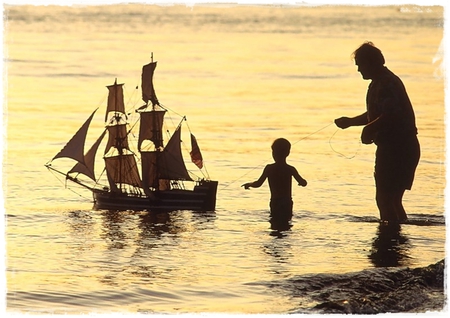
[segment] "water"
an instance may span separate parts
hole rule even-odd
[[[5,36],[6,76],[4,183],[6,223],[6,257],[7,310],[11,312],[64,313],[117,312],[184,313],[190,312],[269,313],[315,312],[338,307],[335,296],[350,300],[356,313],[362,304],[358,297],[376,298],[389,290],[389,297],[403,295],[382,282],[392,276],[401,283],[410,273],[407,268],[425,267],[444,259],[446,235],[444,213],[445,166],[444,81],[438,53],[443,34],[443,7],[340,7],[176,6],[115,5],[111,6],[5,6]],[[70,185],[69,189],[43,167],[54,156],[96,107],[105,108],[106,86],[117,80],[125,85],[125,100],[134,106],[139,103],[140,69],[149,62],[152,51],[158,64],[154,80],[158,99],[166,106],[188,117],[189,125],[197,137],[211,178],[219,181],[216,212],[208,213],[181,211],[157,215],[141,211],[115,213],[93,210],[90,194]],[[375,147],[359,144],[360,127],[336,131],[333,118],[363,113],[367,81],[362,80],[349,56],[364,40],[371,40],[384,51],[388,67],[403,79],[416,111],[422,155],[413,189],[406,193],[404,203],[411,221],[392,234],[379,231],[372,174]],[[307,188],[295,187],[293,229],[278,236],[268,228],[268,185],[247,192],[239,185],[257,179],[264,165],[271,162],[270,142],[283,136],[294,144],[288,160],[308,182]],[[383,300],[375,311],[422,311],[442,308],[442,283],[425,287],[417,272],[408,282],[413,299],[402,310]],[[358,282],[352,290],[345,282]]]

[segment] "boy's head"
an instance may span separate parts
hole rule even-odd
[[[282,138],[278,138],[273,142],[272,147],[272,153],[275,160],[281,159],[285,159],[289,154],[290,152],[291,146],[290,142],[286,139]]]

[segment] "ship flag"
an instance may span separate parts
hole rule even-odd
[[[191,133],[191,150],[190,154],[192,162],[200,169],[204,168],[203,167],[203,160],[201,152],[196,139],[194,135]]]

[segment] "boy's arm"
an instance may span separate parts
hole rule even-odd
[[[249,189],[250,187],[257,188],[261,186],[264,182],[267,177],[267,166],[266,166],[261,175],[259,179],[253,182],[243,184],[242,186],[246,189]]]
[[[307,181],[303,178],[300,175],[297,170],[293,167],[293,176],[298,183],[298,185],[305,187],[307,185]]]

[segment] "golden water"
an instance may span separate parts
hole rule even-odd
[[[378,212],[375,205],[372,173],[375,147],[359,144],[360,127],[336,131],[333,118],[362,114],[368,82],[360,79],[350,55],[363,41],[370,40],[383,50],[389,68],[403,79],[415,109],[422,153],[413,190],[406,193],[404,203],[412,220],[444,219],[445,164],[444,81],[439,58],[439,48],[443,35],[443,9],[439,7],[235,7],[169,7],[125,5],[100,7],[6,6],[4,42],[6,61],[4,120],[6,127],[3,168],[6,226],[7,308],[14,311],[65,312],[115,311],[284,313],[297,307],[286,295],[269,290],[270,281],[311,273],[339,273],[362,270],[376,266],[369,257],[376,237]],[[139,104],[140,69],[149,62],[152,51],[158,63],[154,79],[157,95],[162,104],[186,116],[199,142],[210,177],[219,181],[216,213],[201,215],[184,210],[161,216],[166,218],[150,222],[140,213],[127,212],[115,214],[92,210],[91,195],[76,188],[66,189],[44,166],[64,145],[94,109],[105,107],[106,87],[116,79],[125,85],[126,101]],[[270,144],[277,137],[289,138],[293,145],[289,161],[309,183],[306,188],[294,187],[294,228],[282,239],[271,236],[268,224],[268,187],[246,191],[239,185],[257,179],[265,164],[271,161]],[[425,266],[445,257],[445,226],[420,226],[411,224],[402,226],[402,234],[409,242],[403,246],[405,266]]]

